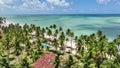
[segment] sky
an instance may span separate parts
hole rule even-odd
[[[0,0],[0,14],[120,14],[120,0]]]

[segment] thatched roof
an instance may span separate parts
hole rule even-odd
[[[33,68],[54,68],[54,66],[52,62],[55,57],[55,54],[46,54],[42,56],[33,64]]]

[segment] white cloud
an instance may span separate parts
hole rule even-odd
[[[14,0],[0,0],[0,4],[12,4]]]
[[[67,3],[65,0],[47,0],[47,2],[51,4],[56,6],[67,7],[70,5],[68,1]]]
[[[0,4],[3,5],[7,5],[12,6],[13,5],[17,5],[17,2],[19,2],[19,0],[0,0]]]
[[[102,4],[107,4],[112,0],[96,0],[97,3]]]
[[[21,6],[18,7],[23,8],[28,9],[26,8],[31,9],[45,9],[47,6],[48,5],[44,2],[42,2],[38,0],[22,0],[22,2],[23,2]]]
[[[97,0],[95,1],[99,4],[103,4],[106,5],[110,3],[113,5],[117,5],[120,6],[120,0]]]
[[[19,0],[0,0],[0,5],[1,9],[8,9],[8,8],[12,9],[17,7],[18,6],[17,2],[18,4]]]
[[[19,9],[23,9],[26,10],[24,9],[31,10],[48,10],[49,8],[49,10],[54,8],[57,7],[64,7],[62,8],[67,7],[70,5],[68,1],[67,3],[66,0],[43,0],[45,1],[37,0],[0,0],[0,8],[1,6],[0,10],[2,8],[6,9],[4,8],[17,9],[15,8]],[[51,6],[50,7],[50,5],[51,5]]]

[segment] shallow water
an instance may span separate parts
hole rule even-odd
[[[74,35],[78,35],[78,36],[83,34],[87,34],[88,35],[92,33],[94,33],[98,30],[99,30],[103,31],[106,36],[107,34],[107,38],[108,36],[110,40],[114,38],[116,38],[114,37],[120,34],[120,15],[4,15],[1,17],[6,17],[7,21],[12,22],[10,23],[15,23],[26,24],[24,23],[30,24],[34,24],[38,26],[45,27],[46,27],[52,24],[56,24],[58,26],[62,26],[63,28],[63,29],[67,30],[65,29],[69,28],[76,34]]]

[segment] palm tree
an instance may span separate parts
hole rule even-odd
[[[99,37],[103,35],[102,31],[98,30],[97,33],[98,38]]]
[[[120,36],[119,34],[115,40],[114,38],[114,42],[117,46],[119,53],[120,51]]]
[[[54,68],[59,68],[60,62],[59,55],[55,57],[54,62]]]
[[[59,27],[59,31],[62,31],[63,30],[62,27]]]
[[[59,31],[58,30],[57,28],[54,33],[54,36],[57,37]]]
[[[77,63],[75,62],[72,55],[69,55],[67,62],[66,60],[65,68],[73,68],[71,67],[75,65],[73,64]]]
[[[67,29],[66,34],[68,37],[71,37],[71,48],[72,46],[72,42],[74,35],[73,31],[72,33],[70,29]]]
[[[4,54],[5,47],[1,44],[0,43],[0,56],[1,58]],[[0,42],[1,43],[1,39]]]
[[[78,39],[78,36],[75,36],[74,40],[75,40],[76,43]]]
[[[37,42],[37,50],[39,53],[40,55],[42,53],[43,47],[40,39],[38,39]]]
[[[60,59],[60,55],[61,55],[63,54],[59,51],[57,51],[57,55],[54,60],[53,62],[54,64],[54,68],[62,68],[60,66],[61,62]]]
[[[29,51],[31,47],[31,44],[29,40],[27,38],[26,42],[26,46],[25,49],[28,55],[29,55]]]
[[[77,52],[78,54],[80,50],[81,51],[82,46],[82,42],[79,38],[76,43],[77,47],[76,46],[77,50]]]
[[[71,48],[72,46],[72,42],[74,35],[74,33],[72,32],[70,33],[71,41]]]
[[[116,56],[118,51],[118,50],[114,43],[112,42],[110,43],[109,44],[108,51],[107,52],[109,56],[110,54],[110,59],[112,59],[112,56]]]
[[[49,29],[50,27],[52,30],[53,26],[54,25],[50,25]]]
[[[18,40],[16,40],[15,44],[14,48],[15,46],[15,51],[14,51],[16,56],[18,56],[18,61],[20,61],[20,55],[22,51],[22,46],[21,48],[20,44]]]
[[[21,60],[21,65],[20,63],[21,68],[31,68],[29,65],[28,59],[29,58],[25,57]]]
[[[42,33],[45,33],[46,31],[43,27],[42,29]]]
[[[120,66],[120,54],[118,54],[115,56],[114,63],[114,64],[118,64],[116,65]]]
[[[60,36],[59,37],[60,42],[59,40],[60,45],[63,47],[64,50],[64,46],[65,36],[64,32],[61,32]]]
[[[58,27],[54,24],[53,23],[53,28],[56,29]]]
[[[71,31],[72,30],[68,29],[67,28],[66,35],[70,36]]]
[[[47,33],[49,36],[52,35],[52,32],[49,28],[47,32]]]
[[[8,59],[7,59],[3,57],[2,60],[0,60],[1,61],[3,62],[0,62],[0,67],[3,68],[11,68],[11,66]]]
[[[9,58],[10,54],[10,50],[11,46],[10,43],[10,39],[8,35],[4,38],[3,38],[2,42],[2,46],[3,44],[4,46],[7,51],[7,58],[9,64],[10,62]]]
[[[34,62],[40,57],[41,54],[42,56],[43,53],[40,54],[40,52],[36,50],[34,50],[34,55],[32,59],[33,59],[33,63]]]
[[[57,50],[58,44],[59,44],[57,39],[55,38],[53,41],[53,45],[55,48],[55,50]]]

